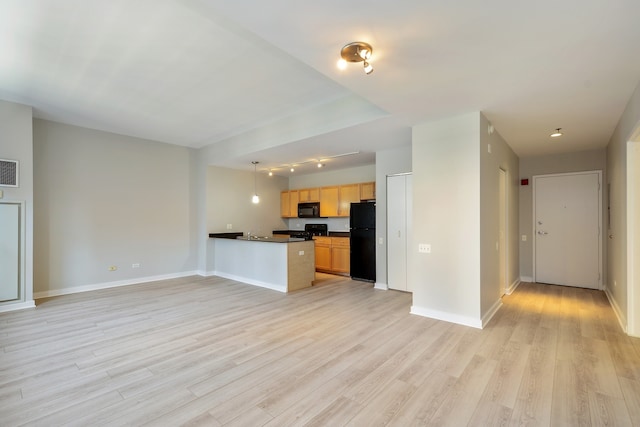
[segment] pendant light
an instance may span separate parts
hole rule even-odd
[[[251,161],[254,166],[254,194],[252,198],[252,202],[255,204],[258,204],[260,200],[258,195],[257,194],[257,165],[260,162],[256,161]]]

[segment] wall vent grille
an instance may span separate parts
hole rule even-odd
[[[19,174],[19,167],[18,161],[10,160],[0,159],[0,186],[15,187],[19,186],[18,178]]]

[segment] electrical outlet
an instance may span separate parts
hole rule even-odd
[[[115,271],[117,270],[117,266],[112,266],[114,265],[108,267],[108,271]]]
[[[527,240],[527,235],[523,234],[521,237],[521,240],[524,242],[528,241]]]
[[[298,252],[299,256],[303,256],[304,254],[304,250],[301,250]]]
[[[418,249],[420,253],[431,253],[431,245],[429,244],[419,244],[419,245]]]
[[[132,266],[132,268],[140,268],[140,263],[133,263]]]
[[[379,240],[379,244],[382,245],[384,244],[384,241],[382,237],[380,237]]]
[[[226,227],[229,231],[230,230],[232,229],[232,224],[227,224]]]

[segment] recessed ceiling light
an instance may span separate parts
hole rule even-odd
[[[550,137],[555,138],[562,136],[564,134],[561,132],[561,128],[556,128],[555,132],[553,132],[550,136]]]

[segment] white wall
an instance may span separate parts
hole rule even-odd
[[[500,241],[499,232],[500,205],[499,178],[499,169],[505,170],[507,179],[507,210],[506,227],[507,285],[511,287],[516,285],[519,277],[518,224],[518,179],[519,175],[518,158],[496,129],[489,134],[489,121],[480,113],[480,204],[480,238],[481,242],[480,251],[481,279],[481,314],[485,323],[500,305],[501,297],[505,291],[500,287],[499,252],[496,248],[496,243]],[[491,153],[488,148],[490,144]]]
[[[401,173],[411,172],[412,168],[412,150],[411,145],[400,148],[380,151],[376,153],[376,231],[377,239],[376,262],[376,282],[378,286],[383,287],[388,286],[387,265],[387,183],[386,176]],[[379,238],[382,238],[383,244],[379,244]]]
[[[607,156],[605,149],[573,152],[543,156],[520,158],[520,179],[529,179],[529,186],[519,186],[520,207],[520,227],[519,234],[528,236],[526,242],[519,241],[520,255],[520,273],[524,280],[533,280],[533,241],[534,237],[533,210],[533,185],[532,176],[537,175],[576,172],[594,170],[603,170],[604,182],[606,182]],[[603,203],[603,230],[606,230],[606,203]],[[606,202],[606,185],[603,186],[603,197]],[[606,259],[606,247],[605,252],[603,259]],[[606,279],[606,267],[604,278]]]
[[[413,237],[409,257],[410,275],[413,291],[413,313],[477,327],[481,327],[480,281],[480,113],[471,113],[413,127],[412,157],[413,187]],[[418,243],[431,244],[432,250],[431,254],[417,253]]]
[[[628,207],[627,215],[630,220],[628,226],[629,235],[627,248],[628,266],[628,326],[627,330],[629,335],[640,337],[640,219],[640,176],[640,126],[638,132],[634,140],[628,143],[627,155],[628,159],[627,167],[628,173],[628,195],[627,199]]]
[[[192,188],[194,177],[192,171],[194,156],[188,148],[41,120],[34,120],[35,203],[37,207],[34,220],[35,240],[34,289],[41,296],[61,294],[118,284],[194,273],[197,261],[195,195]],[[107,271],[111,265],[117,266],[117,271]],[[133,263],[140,263],[140,268],[132,268]]]
[[[627,144],[640,124],[640,85],[638,85],[631,97],[616,127],[607,147],[607,177],[609,186],[610,216],[610,222],[609,239],[607,239],[607,294],[623,327],[627,327],[628,300],[627,265],[627,220]],[[635,308],[640,311],[640,306]],[[634,287],[634,291],[640,291]]]
[[[33,302],[33,218],[34,211],[33,188],[33,146],[32,123],[32,107],[0,100],[0,159],[19,160],[19,187],[0,187],[3,192],[3,201],[24,201],[26,209],[26,230],[25,266],[26,270],[25,287],[19,301],[2,304],[8,306],[31,306]]]

